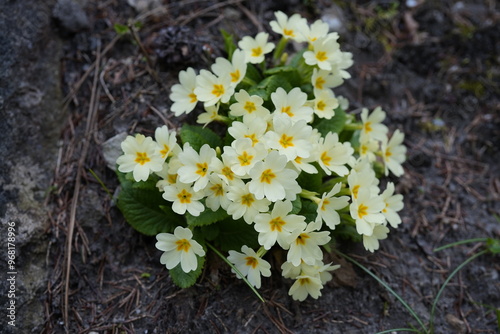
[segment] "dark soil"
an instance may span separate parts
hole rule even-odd
[[[481,248],[476,242],[433,253],[435,247],[470,238],[489,237],[500,238],[500,167],[499,8],[495,1],[415,1],[421,4],[413,8],[391,1],[199,1],[144,1],[161,7],[139,13],[124,0],[90,1],[85,6],[90,28],[76,33],[54,22],[65,42],[61,76],[70,115],[61,138],[64,142],[60,163],[54,182],[57,190],[51,198],[52,212],[50,259],[52,267],[45,300],[46,318],[44,333],[178,333],[375,333],[379,331],[418,325],[399,301],[369,275],[337,256],[331,255],[332,261],[342,265],[319,299],[295,302],[287,294],[291,284],[276,271],[270,279],[264,279],[261,293],[267,302],[263,305],[241,280],[236,279],[225,264],[213,254],[208,254],[208,264],[196,286],[182,290],[173,285],[166,269],[159,263],[160,252],[154,247],[155,238],[142,236],[128,225],[92,171],[113,194],[118,185],[117,177],[107,167],[102,155],[102,143],[121,132],[152,134],[155,128],[165,123],[172,127],[195,119],[194,114],[177,120],[169,112],[169,87],[177,81],[178,71],[187,67],[207,68],[217,56],[223,54],[222,28],[240,37],[255,34],[261,29],[270,32],[268,23],[277,9],[290,14],[297,12],[311,20],[337,16],[342,23],[341,40],[343,49],[354,53],[355,65],[349,70],[353,78],[335,92],[349,98],[352,110],[381,106],[388,112],[388,127],[405,131],[408,151],[405,175],[397,181],[397,190],[405,196],[405,209],[400,213],[404,223],[389,235],[375,254],[367,253],[361,245],[341,244],[338,249],[359,261],[387,283],[427,322],[434,299],[444,281],[456,267]],[[496,333],[499,329],[494,309],[500,309],[500,263],[498,256],[486,254],[476,259],[453,278],[439,301],[436,313],[436,333]],[[139,19],[142,25],[135,39],[130,34],[117,39],[113,24],[132,24]],[[67,299],[65,286],[68,251],[72,254]],[[76,195],[78,202],[72,233],[71,203]]]

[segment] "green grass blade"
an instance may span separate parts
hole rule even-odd
[[[449,248],[459,245],[464,244],[478,242],[485,242],[489,239],[487,238],[473,238],[475,239],[471,239],[463,240],[448,244],[434,249],[433,251],[436,252]]]
[[[112,200],[113,196],[110,191],[105,185],[103,182],[92,169],[89,169],[89,171],[92,175],[98,182],[108,195]]]
[[[258,292],[255,288],[244,276],[224,255],[218,251],[215,247],[208,243],[206,243],[207,247],[211,249],[213,251],[223,260],[237,273],[239,277],[243,279],[243,280],[250,288],[260,300],[264,303],[266,302],[265,300]]]
[[[414,318],[422,328],[424,333],[428,333],[428,332],[424,323],[408,303],[405,302],[403,298],[399,295],[385,282],[361,264],[352,258],[348,256],[337,250],[335,252],[344,257],[356,265],[371,276],[378,282],[396,298],[400,301],[400,302]]]
[[[478,257],[487,253],[487,250],[484,250],[478,253],[477,253],[466,260],[459,265],[449,276],[444,282],[435,298],[431,309],[430,320],[430,327],[432,331],[434,323],[434,318],[437,304],[445,288],[451,279],[465,266],[472,261]]]
[[[396,329],[392,329],[386,330],[379,332],[375,333],[378,334],[383,334],[397,332],[414,332],[418,333],[422,332],[416,329],[408,328],[398,328]]]

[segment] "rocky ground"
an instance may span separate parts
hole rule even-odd
[[[18,291],[18,332],[68,333],[226,333],[374,333],[385,330],[419,325],[397,299],[365,272],[335,254],[330,259],[343,265],[318,300],[295,302],[287,295],[290,284],[277,273],[264,281],[261,293],[267,301],[264,305],[213,253],[208,255],[208,265],[197,285],[183,291],[175,286],[161,263],[152,237],[143,236],[128,226],[107,192],[114,193],[119,182],[104,160],[110,145],[131,133],[151,134],[161,123],[174,127],[196,119],[191,115],[177,120],[168,113],[171,103],[167,98],[179,71],[189,66],[206,69],[223,50],[221,27],[239,37],[267,30],[274,11],[298,12],[311,22],[320,17],[340,33],[342,48],[353,53],[355,64],[349,71],[354,77],[335,92],[350,99],[351,109],[382,107],[388,112],[388,127],[404,131],[408,154],[404,177],[396,181],[398,191],[405,195],[405,208],[401,213],[403,224],[389,235],[375,254],[367,253],[361,245],[341,244],[338,249],[360,262],[396,290],[425,323],[429,320],[432,303],[443,282],[460,263],[481,250],[481,243],[470,243],[434,253],[434,247],[466,239],[486,237],[500,238],[500,165],[499,6],[493,1],[241,1],[203,1],[119,0],[75,2],[67,0],[40,2],[30,0],[31,7],[11,2],[0,5],[1,46],[7,55],[0,55],[0,127],[5,135],[0,147],[1,159],[0,218],[17,223]],[[436,309],[436,333],[496,333],[499,329],[500,292],[498,255],[484,254],[462,269],[444,291]],[[117,35],[114,24],[135,26],[136,34]]]

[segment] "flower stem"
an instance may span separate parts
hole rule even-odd
[[[273,54],[273,58],[276,60],[280,60],[283,53],[287,44],[288,40],[287,38],[283,37],[282,37],[280,41],[278,43],[275,49]]]
[[[215,253],[225,262],[234,270],[237,274],[250,288],[259,299],[264,303],[266,302],[265,300],[258,292],[255,288],[245,277],[228,259],[213,246],[211,244],[207,243],[206,242],[207,247],[211,249]]]
[[[364,127],[363,126],[361,123],[348,123],[350,124],[345,124],[343,130],[351,131],[360,130]]]

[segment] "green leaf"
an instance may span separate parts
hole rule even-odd
[[[354,243],[358,243],[362,241],[362,236],[357,232],[356,227],[350,224],[342,223],[335,227],[335,230],[332,231],[332,235],[337,241],[338,239],[345,240],[350,240],[354,242]]]
[[[134,188],[135,183],[127,180],[123,173],[118,172],[119,178],[124,181],[121,184],[121,189],[117,201],[117,205],[127,221],[132,227],[141,233],[152,236],[162,232],[172,232],[175,227],[180,225],[184,225],[185,223],[182,217],[174,213],[163,198],[160,192],[156,189]]]
[[[228,216],[227,212],[224,209],[220,208],[215,212],[208,208],[206,208],[200,215],[196,217],[188,213],[185,214],[188,226],[194,226],[192,227],[209,225],[222,220],[226,219]]]
[[[493,254],[499,254],[500,252],[500,240],[498,239],[488,238],[486,242],[488,250]]]
[[[129,27],[126,25],[121,24],[119,23],[115,23],[113,27],[114,27],[115,32],[119,35],[124,35],[128,33],[129,31]]]
[[[286,92],[289,92],[293,87],[289,81],[281,74],[278,74],[268,77],[260,82],[257,86],[257,88],[266,90],[268,97],[272,93],[276,91],[279,87],[283,88]]]
[[[302,203],[302,208],[300,212],[300,214],[304,216],[306,218],[306,222],[316,221],[315,220],[317,216],[317,208],[318,208],[317,204],[313,202],[308,200],[304,200]]]
[[[216,224],[213,224],[209,225],[201,226],[193,230],[194,237],[198,240],[202,240],[211,241],[215,240],[219,235],[220,231],[220,227]]]
[[[223,29],[220,30],[223,37],[225,48],[226,51],[228,56],[228,60],[231,61],[233,53],[237,48],[233,38],[233,35]]]
[[[307,50],[305,47],[304,49],[297,53],[291,58],[289,66],[294,68],[298,68],[304,61],[303,55]]]
[[[169,272],[173,282],[178,286],[182,288],[187,288],[195,284],[199,276],[201,275],[205,259],[204,257],[197,256],[198,265],[196,270],[186,273],[182,270],[180,262],[176,267],[169,270]]]
[[[247,66],[246,75],[244,75],[255,82],[260,82],[262,79],[262,77],[259,71],[255,66],[250,63],[248,63]]]
[[[198,152],[204,144],[208,144],[211,148],[222,147],[222,139],[210,129],[192,125],[184,124],[181,129],[180,134],[183,143],[189,142],[190,146]]]
[[[269,99],[269,95],[265,89],[257,88],[257,86],[255,86],[251,88],[246,92],[251,96],[254,95],[256,95],[260,97],[264,100],[268,100]]]
[[[264,72],[265,75],[271,75],[284,73],[291,72],[295,72],[297,71],[295,67],[288,65],[284,66],[274,67],[270,69],[269,69]]]
[[[295,200],[293,201],[292,202],[292,212],[291,210],[290,214],[298,214],[302,208],[302,201],[300,197],[301,196],[297,196]]]
[[[318,191],[318,190],[321,186],[323,182],[322,180],[322,176],[321,167],[318,166],[320,165],[314,164],[316,168],[317,170],[318,168],[318,173],[314,174],[309,174],[303,171],[300,173],[297,179],[298,184],[304,189],[311,191]]]
[[[240,251],[242,246],[245,245],[256,250],[259,246],[258,241],[258,234],[252,226],[246,223],[243,219],[234,220],[230,217],[216,224],[221,229],[217,241],[221,250],[224,251],[235,250]]]
[[[329,132],[340,133],[344,127],[345,123],[347,119],[345,111],[338,107],[335,111],[335,116],[330,119],[330,120],[318,118],[313,122],[313,127],[317,128],[320,133],[325,137]]]

